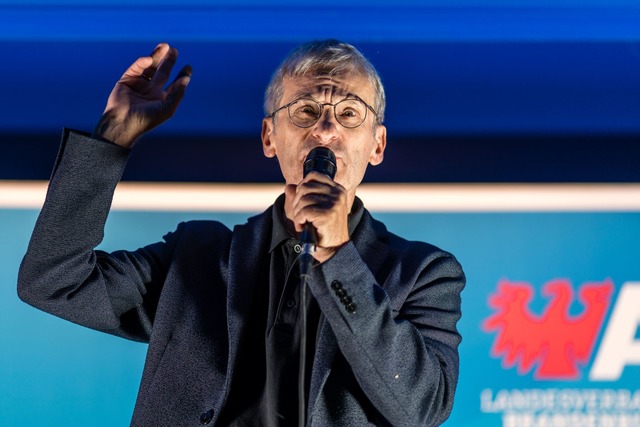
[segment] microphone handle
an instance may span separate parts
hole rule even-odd
[[[317,241],[317,232],[315,227],[310,222],[306,222],[303,227],[303,230],[301,234],[302,250],[300,258],[300,273],[301,277],[305,277],[309,274],[313,261],[313,254]]]
[[[317,245],[317,231],[313,224],[309,222],[305,222],[300,238],[302,243],[307,243],[313,246]]]

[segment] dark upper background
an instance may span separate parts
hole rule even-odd
[[[48,179],[63,126],[90,131],[100,115],[113,84],[136,57],[150,52],[158,41],[168,41],[180,49],[179,65],[189,62],[195,70],[188,92],[175,117],[141,141],[133,153],[124,179],[150,181],[277,182],[282,181],[275,161],[263,158],[259,141],[263,92],[271,73],[290,49],[307,40],[333,37],[356,44],[379,70],[387,91],[388,152],[383,164],[368,171],[368,182],[639,182],[640,128],[640,3],[636,0],[529,1],[507,0],[394,0],[321,1],[304,7],[291,0],[262,2],[255,0],[218,1],[178,0],[0,1],[0,179]]]

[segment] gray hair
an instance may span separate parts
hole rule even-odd
[[[265,116],[277,109],[283,94],[283,82],[285,78],[308,76],[342,76],[354,73],[360,74],[368,80],[375,90],[374,108],[378,115],[378,124],[383,122],[386,103],[384,89],[379,75],[371,63],[352,45],[332,39],[308,42],[294,49],[278,68],[273,75],[265,93],[264,106]]]

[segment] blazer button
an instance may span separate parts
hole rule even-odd
[[[350,313],[350,314],[354,314],[356,310],[356,305],[353,303],[348,303],[350,304],[346,304],[345,307],[346,311]]]
[[[214,411],[215,410],[211,409],[201,414],[200,419],[200,424],[204,425],[209,424],[213,419],[214,415]]]
[[[336,280],[334,280],[330,285],[333,290],[338,290],[342,288],[342,283],[340,281]]]
[[[344,295],[346,296],[341,297],[340,302],[346,306],[347,305],[351,303],[352,301],[351,297],[348,296],[348,295]]]

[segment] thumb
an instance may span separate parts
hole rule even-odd
[[[129,78],[137,78],[143,74],[146,69],[152,65],[153,61],[152,56],[144,56],[138,58],[124,73],[120,79]]]

